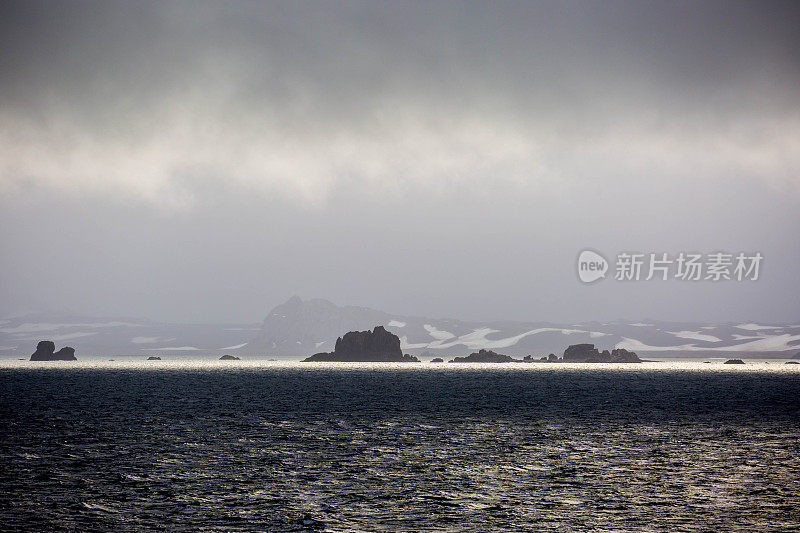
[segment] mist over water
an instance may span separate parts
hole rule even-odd
[[[4,363],[0,375],[0,522],[7,528],[50,530],[139,530],[143,529],[244,531],[353,530],[568,530],[609,529],[791,531],[800,519],[797,484],[800,401],[800,374],[794,365],[762,363],[736,367],[695,363],[654,363],[639,365],[415,365],[183,362],[80,362],[76,365]]]

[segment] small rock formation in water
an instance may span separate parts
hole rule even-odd
[[[624,363],[638,363],[642,362],[642,361],[635,352],[630,351],[620,348],[611,350],[611,362]]]
[[[789,361],[784,364],[790,364],[795,365],[800,364],[796,361]]]
[[[57,352],[55,350],[55,344],[51,341],[40,341],[37,345],[36,351],[31,356],[30,361],[76,361],[75,352],[74,348],[70,347],[64,347]]]
[[[399,337],[385,330],[383,326],[377,326],[371,331],[364,331],[360,332],[352,331],[337,339],[333,352],[323,352],[315,354],[303,360],[305,362],[420,362],[417,358],[408,354],[402,354]]]
[[[745,364],[743,360],[739,359],[729,359],[724,362],[724,364]]]
[[[220,357],[220,360],[240,360],[240,358],[235,356],[229,355],[228,356],[227,354]]]
[[[456,363],[469,362],[487,362],[492,363],[515,362],[520,362],[520,360],[515,359],[507,355],[497,353],[490,350],[481,349],[477,352],[471,354],[465,357],[456,357],[450,361],[451,363],[456,362]]]
[[[528,355],[523,358],[523,362],[528,362],[532,363],[535,362],[539,363],[544,362],[562,362],[562,360],[552,353],[547,356],[543,356],[537,359],[535,359],[533,355]]]
[[[441,363],[445,361],[441,358],[437,357],[438,358],[434,358],[429,362],[434,363]]]
[[[75,349],[71,347],[63,347],[53,354],[55,360],[62,360],[69,361],[78,360],[75,356]]]
[[[158,356],[151,356],[146,359],[148,360],[160,360],[162,359]]]
[[[576,345],[570,345],[565,351],[562,360],[564,362],[579,362],[602,363],[639,363],[643,361],[633,352],[619,348],[611,351],[605,350],[601,352],[592,344],[578,344]]]
[[[523,362],[530,363],[536,363],[557,362],[561,361],[557,357],[552,354],[550,354],[555,359],[549,359],[548,356],[542,356],[537,359],[532,355],[527,355],[523,358]]]

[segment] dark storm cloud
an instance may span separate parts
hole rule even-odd
[[[300,80],[312,85],[354,88],[363,94],[404,80],[418,91],[427,89],[419,76],[456,88],[462,79],[526,88],[560,86],[552,74],[578,75],[589,80],[630,74],[679,86],[688,83],[692,91],[752,78],[753,73],[778,75],[797,81],[798,58],[796,30],[800,9],[793,3],[606,2],[602,3],[333,3],[223,4],[122,2],[68,3],[5,2],[3,6],[3,49],[4,85],[36,90],[54,84],[68,90],[98,80],[119,84],[116,89],[137,89],[150,83],[157,94],[160,82],[179,79],[185,74],[202,68],[206,55],[249,66],[247,73],[267,85]],[[481,91],[466,83],[461,91]]]
[[[98,171],[90,161],[106,151],[138,149],[157,172],[149,178],[156,187],[187,168],[216,172],[239,159],[245,179],[282,187],[299,178],[292,170],[302,146],[329,145],[331,135],[342,144],[296,172],[316,175],[305,187],[329,187],[345,173],[368,179],[410,172],[389,162],[409,156],[426,157],[417,146],[386,147],[415,136],[425,138],[457,174],[463,171],[464,151],[492,151],[486,171],[512,166],[523,172],[549,165],[561,168],[559,150],[571,153],[597,141],[619,143],[632,135],[650,137],[655,144],[672,142],[677,132],[748,146],[740,130],[757,128],[770,140],[777,136],[796,148],[799,47],[794,33],[798,10],[793,4],[621,3],[430,3],[347,3],[207,4],[185,3],[22,3],[3,6],[2,95],[6,141],[28,160],[38,151],[50,154],[50,165],[83,177]],[[62,179],[50,166],[32,167],[12,158],[2,178],[5,183],[24,177],[51,183]],[[374,164],[357,164],[348,154],[361,148],[372,151],[368,141],[383,140]],[[486,137],[511,147],[508,154],[494,152]],[[531,138],[538,156],[513,147]],[[756,172],[774,172],[776,168],[760,168],[757,153],[748,160]],[[606,157],[614,158],[615,147],[592,146]],[[250,146],[268,157],[266,162],[248,152]],[[234,146],[218,146],[219,139],[235,139]],[[541,161],[544,149],[559,161]],[[434,168],[419,179],[437,180]],[[121,168],[131,174],[141,171],[132,164]],[[128,175],[111,178],[124,187]],[[268,168],[260,177],[253,167]],[[190,155],[199,148],[206,158]]]
[[[125,310],[107,303],[115,293],[140,314],[223,318],[239,311],[241,317],[294,292],[421,313],[566,318],[576,314],[564,294],[580,302],[589,318],[648,313],[645,300],[631,311],[629,293],[604,294],[602,302],[577,286],[566,265],[581,246],[665,248],[765,247],[786,270],[771,287],[748,298],[782,317],[798,315],[796,302],[780,288],[800,262],[788,228],[797,226],[800,160],[800,10],[795,2],[479,2],[391,3],[4,2],[0,7],[0,180],[5,209],[3,274],[7,309],[44,301],[44,289],[26,266],[36,255],[36,243],[50,243],[77,264],[70,286],[85,296],[85,309]],[[63,231],[80,231],[91,245],[62,248],[56,229],[35,215],[44,205],[71,221]],[[129,246],[140,249],[123,285],[92,247],[128,254]],[[664,308],[664,316],[690,311],[702,316],[716,312],[689,296]],[[221,278],[237,279],[241,284],[227,311],[217,309]],[[381,262],[399,250],[420,263],[412,276]],[[117,221],[107,205],[143,210],[143,217],[166,216],[158,229],[134,214]],[[183,274],[177,279],[166,275],[157,251],[166,247]],[[171,302],[136,299],[154,287],[182,295]],[[380,264],[386,277],[364,271],[356,281],[343,279],[363,263]],[[329,267],[312,268],[321,253],[336,255],[339,247],[349,250]],[[95,219],[109,219],[125,239],[92,228]],[[510,273],[496,267],[491,256],[508,256]],[[227,251],[225,258],[204,256],[207,245]],[[521,284],[531,263],[545,270]],[[559,260],[549,266],[536,258],[536,250]],[[247,267],[228,263],[229,256],[247,257]],[[652,299],[675,294],[648,287]],[[483,288],[469,285],[474,278],[490,278]],[[91,277],[85,274],[86,257],[94,257]],[[532,301],[547,302],[547,309],[529,310]],[[733,302],[741,295],[732,289],[723,296]],[[208,244],[198,248],[183,243],[199,239]],[[282,249],[285,263],[271,254]],[[49,294],[67,294],[58,285]]]

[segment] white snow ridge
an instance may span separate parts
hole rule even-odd
[[[218,350],[234,350],[242,348],[248,344],[247,342],[244,343],[232,346],[221,348]]]
[[[734,327],[741,329],[751,331],[765,330],[774,329],[783,329],[779,326],[769,326],[761,325],[753,323],[749,323],[745,324],[741,324]]]
[[[667,332],[677,337],[686,339],[702,341],[707,342],[721,342],[720,338],[710,335],[704,334],[700,332],[688,331],[680,331],[676,332],[668,331]]]
[[[437,329],[437,328],[429,324],[424,324],[424,328],[429,334],[433,338],[441,341],[450,339],[456,336],[450,332]]]

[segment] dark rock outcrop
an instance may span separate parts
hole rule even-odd
[[[625,349],[613,349],[611,352],[611,362],[624,363],[637,363],[642,362],[636,353]]]
[[[160,360],[162,359],[158,356],[151,356],[146,359],[148,360]]]
[[[456,363],[467,362],[488,362],[492,363],[515,362],[519,362],[521,361],[503,354],[499,354],[490,350],[481,349],[477,352],[471,354],[465,357],[456,357],[450,361],[451,363],[456,362]]]
[[[550,356],[542,356],[535,360],[533,355],[528,355],[523,358],[523,362],[534,362],[539,363],[558,362],[560,361],[558,357],[553,354],[548,355]]]
[[[55,344],[51,341],[40,341],[37,345],[36,351],[31,355],[30,360],[33,361],[45,361],[52,360],[55,350]]]
[[[569,346],[564,353],[563,362],[578,362],[601,363],[637,363],[642,362],[636,353],[620,348],[611,351],[605,350],[601,352],[592,344],[578,344]],[[553,360],[558,360],[553,355]]]
[[[594,344],[577,344],[575,345],[571,345],[564,351],[563,358],[563,362],[586,362],[590,359],[600,357],[600,352],[596,349]]]
[[[235,356],[229,355],[228,356],[227,354],[220,357],[219,360],[240,360],[240,358]]]
[[[429,362],[434,363],[441,363],[445,361],[441,358],[436,357],[438,358],[434,358]]]
[[[75,352],[74,348],[70,347],[64,347],[57,352],[55,350],[55,344],[51,341],[40,341],[37,345],[37,349],[31,356],[30,361],[76,361]]]
[[[384,326],[377,326],[371,331],[352,331],[337,339],[333,352],[323,352],[315,354],[302,361],[308,362],[420,362],[416,357],[402,353],[399,337],[385,330]]]
[[[71,347],[62,347],[61,349],[54,353],[55,360],[78,360],[75,356],[75,349]]]
[[[739,359],[729,359],[724,362],[724,364],[745,364],[743,360]]]

